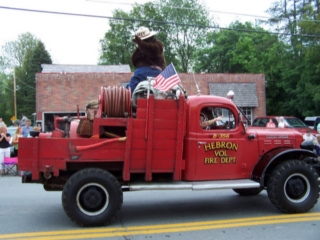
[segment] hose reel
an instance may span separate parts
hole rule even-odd
[[[105,117],[122,118],[128,117],[130,115],[131,107],[131,89],[127,89],[121,86],[121,87],[114,86],[112,87],[108,86],[110,87],[101,87],[101,93],[99,97],[99,107],[101,110],[101,117]]]

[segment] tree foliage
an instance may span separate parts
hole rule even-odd
[[[14,102],[13,73],[14,73],[16,81],[17,118],[20,118],[21,114],[25,114],[29,118],[33,119],[31,114],[35,112],[35,72],[42,72],[41,65],[43,63],[52,63],[50,55],[44,48],[44,44],[30,33],[26,33],[18,36],[18,40],[6,43],[2,50],[4,54],[0,59],[0,84],[1,88],[0,95],[0,108],[1,110],[0,115],[9,126],[10,124],[10,119],[14,114]]]
[[[320,99],[320,81],[319,77],[320,63],[320,48],[319,44],[320,26],[319,22],[315,21],[319,19],[319,1],[287,0],[275,2],[268,11],[273,16],[267,23],[278,31],[286,33],[282,35],[272,35],[258,26],[254,26],[250,23],[244,23],[236,22],[231,24],[228,28],[237,30],[221,30],[218,32],[208,32],[206,36],[206,46],[198,50],[196,55],[197,59],[195,66],[195,71],[200,72],[233,73],[265,73],[266,78],[267,112],[268,115],[291,115],[299,117],[304,117],[308,115],[319,115]]]
[[[6,67],[8,67],[12,68],[13,66],[17,66],[22,67],[22,64],[24,60],[25,56],[29,50],[33,49],[36,45],[38,41],[38,40],[35,36],[28,32],[18,36],[18,39],[14,41],[8,42],[3,46],[2,51],[3,54],[2,59]]]
[[[13,83],[13,79],[12,75],[0,72],[0,116],[6,124],[10,124],[10,119],[14,114],[14,98]]]
[[[320,88],[319,70],[320,58],[319,59],[320,51],[319,44],[320,26],[319,22],[313,20],[319,20],[319,9],[320,1],[316,0],[304,1],[306,0],[286,0],[275,2],[269,10],[273,17],[269,21],[269,23],[290,35],[283,38],[284,42],[287,43],[287,51],[281,56],[283,60],[279,62],[281,69],[281,74],[278,79],[271,79],[277,82],[276,86],[281,87],[283,95],[282,100],[278,105],[283,107],[279,108],[286,114],[304,117],[308,115],[319,115],[320,105],[320,96],[319,92]],[[304,36],[309,34],[309,37]]]
[[[44,44],[39,40],[34,50],[27,53],[26,56],[30,56],[24,59],[22,67],[21,72],[25,74],[25,83],[18,91],[17,96],[19,96],[17,99],[17,103],[19,103],[19,113],[24,114],[30,119],[33,119],[31,114],[35,112],[36,108],[36,102],[35,104],[36,96],[36,74],[42,71],[41,64],[51,64],[52,62],[50,54],[46,50]]]
[[[263,63],[265,60],[268,52],[272,45],[278,42],[278,39],[259,27],[254,27],[250,22],[243,23],[237,22],[230,24],[229,28],[233,29],[237,29],[237,31],[229,30],[222,30],[218,32],[209,32],[206,37],[206,42],[207,46],[202,49],[197,51],[196,57],[195,72],[201,72],[228,73],[263,73],[265,69]],[[252,32],[254,31],[259,31],[264,33]]]
[[[148,3],[141,5],[135,5],[132,10],[128,13],[121,10],[116,10],[113,14],[117,19],[110,20],[110,29],[105,35],[104,39],[101,40],[101,51],[100,64],[130,64],[132,70],[131,56],[135,48],[131,40],[136,30],[141,26],[147,27],[154,31],[159,31],[157,38],[165,45],[165,57],[167,63],[173,62],[179,72],[187,72],[191,70],[194,64],[194,54],[201,46],[206,29],[196,25],[210,25],[210,20],[208,14],[203,6],[196,0],[158,0],[153,3]],[[119,18],[126,19],[139,19],[144,21],[128,21],[118,20]],[[188,26],[184,24],[189,24],[195,26]]]

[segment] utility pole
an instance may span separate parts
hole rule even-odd
[[[14,88],[14,107],[15,117],[17,120],[17,113],[16,98],[16,87],[15,72],[15,67],[13,67],[13,74]]]

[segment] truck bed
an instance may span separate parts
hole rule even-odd
[[[145,99],[138,99],[136,117],[134,118],[103,118],[95,119],[93,123],[93,135],[101,135],[101,133],[107,129],[119,129],[125,134],[126,142],[118,142],[106,143],[109,139],[105,138],[92,139],[88,138],[27,138],[21,139],[19,146],[19,171],[32,171],[32,180],[38,180],[45,171],[53,173],[53,176],[59,176],[61,171],[75,170],[98,165],[103,168],[110,171],[122,171],[122,181],[129,181],[132,174],[145,174],[145,181],[151,181],[153,173],[172,173],[172,180],[181,180],[181,172],[183,168],[182,152],[183,148],[183,139],[185,132],[184,110],[185,104],[183,97],[177,100],[154,100],[152,95],[149,100]],[[76,151],[75,146],[89,146],[87,150]],[[92,146],[99,143],[104,143],[102,146],[90,148]]]

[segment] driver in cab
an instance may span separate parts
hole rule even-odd
[[[205,116],[202,114],[200,114],[200,127],[203,129],[210,129],[210,126],[216,122],[217,121],[222,121],[222,117],[218,117],[210,120],[205,120]]]

